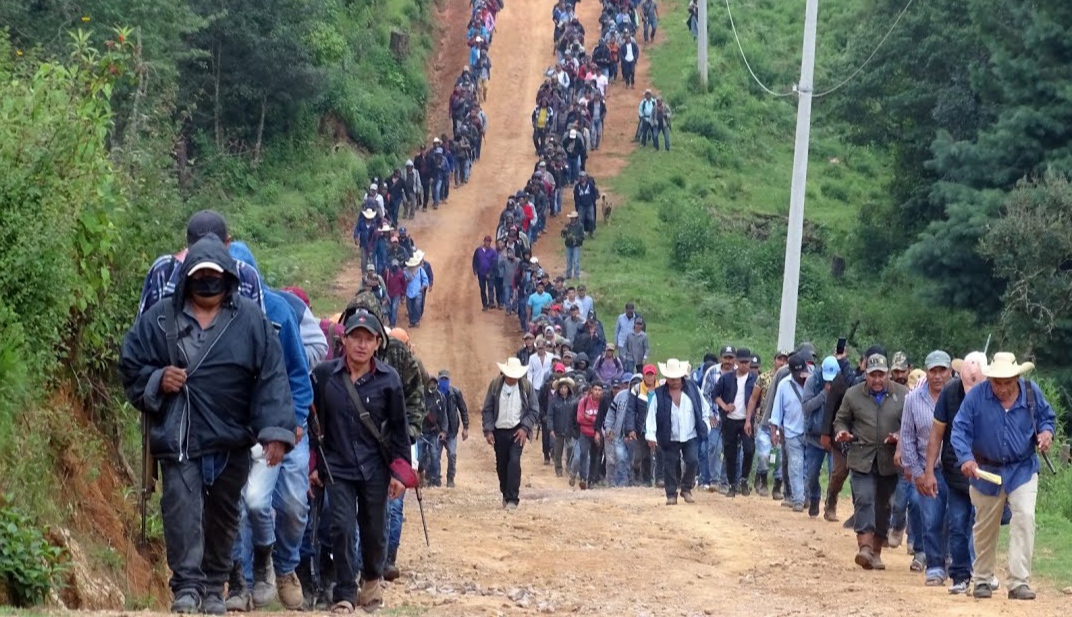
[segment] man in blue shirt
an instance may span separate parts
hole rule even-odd
[[[974,534],[976,556],[973,566],[975,580],[990,581],[994,574],[998,535],[1003,510],[1007,502],[1012,512],[1010,527],[1008,597],[1012,599],[1032,600],[1036,593],[1029,588],[1030,569],[1033,553],[1039,463],[1034,446],[1045,453],[1051,446],[1055,428],[1055,414],[1037,385],[1019,377],[1033,368],[1031,363],[1017,364],[1014,354],[1001,352],[984,371],[987,381],[968,392],[954,421],[951,441],[963,474],[970,480],[970,496],[976,511]],[[973,595],[978,598],[990,598],[993,589],[986,581],[975,585]],[[1000,476],[1000,485],[979,477],[979,470]]]
[[[535,292],[528,297],[527,304],[531,309],[530,314],[534,319],[541,314],[544,306],[550,304],[554,299],[545,291],[545,287],[543,283],[537,283]]]
[[[405,274],[406,284],[406,299],[409,328],[419,327],[419,323],[423,315],[423,294],[430,286],[430,281],[428,275],[422,265],[422,260],[416,255],[407,261]]]
[[[806,424],[803,411],[803,386],[810,373],[806,361],[798,354],[794,354],[788,361],[790,379],[785,379],[778,385],[775,395],[770,422],[772,443],[776,446],[781,442],[785,444],[784,455],[788,457],[788,468],[789,474],[787,481],[791,488],[793,511],[799,513],[804,511],[805,441]]]

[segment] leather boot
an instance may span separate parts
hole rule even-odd
[[[248,612],[252,610],[252,599],[245,580],[241,561],[234,561],[233,566],[228,579],[228,592],[225,605],[227,611],[244,612]]]
[[[783,497],[782,487],[783,483],[781,479],[775,479],[773,489],[771,495],[773,500],[777,501],[781,501]]]
[[[837,522],[838,520],[836,512],[838,497],[836,494],[828,494],[825,504],[824,513],[824,520],[831,522]]]
[[[397,554],[397,548],[388,550],[387,563],[383,573],[383,577],[385,581],[394,581],[400,577],[400,571],[396,564]]]
[[[885,570],[886,568],[881,559],[882,546],[882,542],[880,538],[875,537],[873,540],[872,549],[871,568],[875,570]]]
[[[756,480],[756,491],[760,496],[765,497],[769,496],[768,483],[768,476],[765,474],[761,475],[757,475]]]
[[[296,571],[303,590],[303,610],[313,610],[315,607],[316,593],[316,586],[311,557],[302,557]]]
[[[873,551],[874,537],[874,533],[857,533],[858,547],[858,551],[854,559],[855,563],[864,569],[869,570],[873,569],[872,560],[874,555]]]

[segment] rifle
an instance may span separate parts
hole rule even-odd
[[[142,453],[141,486],[139,494],[139,502],[140,524],[139,547],[144,548],[147,544],[147,505],[150,495],[154,492],[157,476],[157,467],[155,459],[150,452],[149,441],[149,419],[143,414],[141,419],[142,429]]]
[[[423,499],[420,486],[419,485],[415,488],[415,492],[418,503],[424,535],[426,540],[426,546],[430,547],[430,543],[426,521],[423,506]]]

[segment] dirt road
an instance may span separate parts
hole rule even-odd
[[[534,165],[528,119],[543,70],[552,62],[549,0],[507,0],[493,45],[494,77],[486,107],[490,124],[485,160],[475,167],[470,185],[453,192],[448,205],[408,226],[434,266],[436,278],[422,326],[410,335],[429,372],[448,367],[470,403],[473,437],[460,446],[458,487],[426,490],[425,504],[432,547],[424,547],[416,501],[409,495],[400,561],[405,576],[387,591],[388,607],[402,614],[455,616],[540,613],[610,615],[889,615],[1070,615],[1069,599],[1046,586],[1037,602],[1013,604],[1002,597],[984,603],[923,587],[921,576],[908,572],[909,558],[901,551],[888,551],[885,573],[862,572],[851,563],[855,540],[840,526],[789,513],[770,499],[698,495],[698,504],[665,508],[661,492],[651,489],[576,491],[541,463],[538,445],[525,449],[521,508],[509,514],[501,509],[491,449],[479,436],[479,410],[487,383],[496,373],[495,365],[519,346],[516,323],[499,312],[482,313],[470,262],[473,249],[494,227],[506,195],[521,186]],[[590,171],[598,181],[620,170],[632,145],[636,104],[647,81],[647,60],[642,53],[637,91],[611,86],[605,147],[590,158]],[[440,91],[453,79],[464,58],[462,28],[468,12],[465,0],[451,0],[440,16],[448,42],[435,59]],[[536,250],[542,261],[561,265],[558,220]],[[597,1],[585,0],[579,13],[589,32],[597,32]],[[359,273],[349,270],[338,281],[350,293]],[[670,36],[688,36],[684,29],[667,23]],[[437,112],[432,127],[443,124]]]

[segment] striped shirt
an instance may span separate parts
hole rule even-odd
[[[910,392],[905,398],[902,416],[900,438],[902,468],[910,472],[913,478],[920,478],[925,474],[926,452],[934,419],[934,412],[936,401],[931,395],[928,387],[920,387]],[[941,456],[935,460],[935,468],[939,467]]]
[[[182,264],[187,252],[187,248],[174,255],[163,255],[155,260],[144,280],[137,317],[141,315],[159,301],[174,294],[182,275]],[[259,275],[253,267],[240,260],[236,260],[240,284],[239,294],[255,302],[264,310],[262,286]]]

